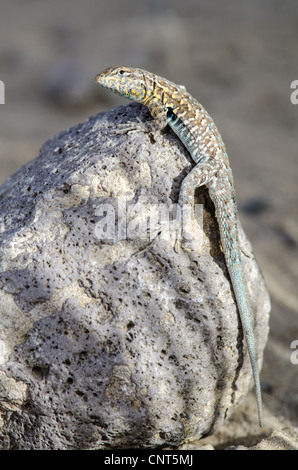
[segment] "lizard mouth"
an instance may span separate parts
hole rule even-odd
[[[97,74],[95,77],[95,81],[101,85],[103,86],[103,79],[101,74]]]
[[[107,80],[102,74],[98,74],[97,76],[96,74],[95,80],[100,86],[109,90],[118,95],[122,96],[124,94],[119,90],[119,86],[111,79]]]

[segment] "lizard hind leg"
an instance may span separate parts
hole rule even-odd
[[[217,169],[215,166],[207,161],[198,163],[183,180],[180,191],[178,204],[181,212],[181,224],[180,233],[181,247],[187,251],[197,251],[202,235],[202,228],[196,219],[196,213],[198,213],[195,204],[195,190],[199,187],[210,183]]]

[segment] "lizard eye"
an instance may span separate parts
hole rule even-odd
[[[124,70],[120,70],[119,73],[120,75],[124,75],[125,73],[125,71]]]

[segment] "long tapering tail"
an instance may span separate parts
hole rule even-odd
[[[258,410],[258,414],[260,427],[263,427],[262,410],[262,400],[257,356],[251,311],[244,270],[242,263],[240,262],[227,267],[228,269],[233,287],[234,292],[241,320],[241,322],[245,338],[248,346],[248,350],[252,369],[256,392],[256,397]]]

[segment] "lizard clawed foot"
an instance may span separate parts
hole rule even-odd
[[[136,133],[141,132],[146,133],[150,131],[151,130],[148,125],[149,124],[144,122],[138,117],[136,117],[136,121],[134,121],[130,120],[125,123],[117,125],[116,132],[118,134],[128,134],[138,132]]]
[[[180,241],[180,245],[183,251],[191,252],[198,251],[196,252],[200,251],[201,245],[201,244],[198,238],[190,234],[191,233],[184,232]]]
[[[202,236],[200,232],[201,228],[194,220],[194,226],[187,230],[182,228],[178,233],[175,243],[175,251],[178,253],[183,251],[190,252],[195,252],[193,251],[199,252],[202,247]]]

